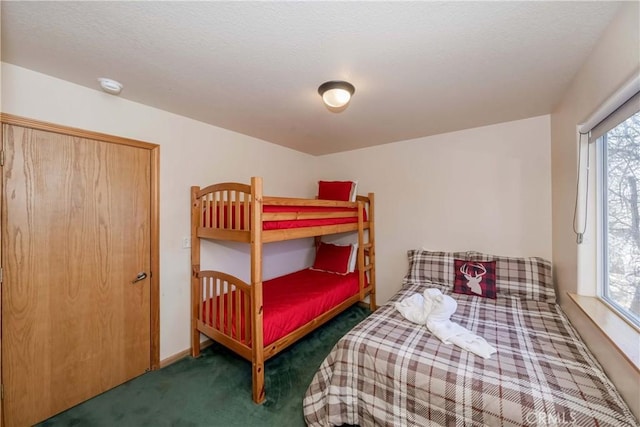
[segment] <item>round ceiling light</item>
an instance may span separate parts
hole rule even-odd
[[[112,79],[106,78],[98,78],[101,88],[106,92],[110,94],[117,95],[122,91],[123,85],[119,82]]]
[[[329,81],[319,85],[318,92],[322,97],[323,101],[328,108],[333,111],[342,111],[348,104],[355,91],[355,88],[352,84],[345,81]]]

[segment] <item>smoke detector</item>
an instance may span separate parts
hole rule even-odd
[[[106,78],[98,78],[98,82],[100,83],[102,90],[110,94],[117,95],[122,91],[123,87],[121,83],[112,79]]]

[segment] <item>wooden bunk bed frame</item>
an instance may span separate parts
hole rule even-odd
[[[194,185],[191,189],[191,231],[192,287],[191,353],[194,358],[200,355],[200,333],[230,349],[252,363],[252,395],[254,402],[261,403],[265,400],[264,362],[352,305],[364,300],[368,296],[370,309],[375,311],[375,261],[374,194],[370,193],[366,196],[357,196],[355,202],[263,196],[262,177],[251,177],[251,185],[239,183],[220,183],[201,188]],[[359,292],[290,333],[267,346],[263,346],[263,296],[262,257],[263,243],[313,237],[318,244],[321,236],[344,232],[358,232],[357,264],[359,284]],[[231,275],[218,271],[200,270],[200,241],[204,239],[244,242],[250,244],[251,284]],[[278,221],[307,219],[352,218],[357,216],[357,221],[348,223],[273,230],[263,230],[263,221]],[[264,205],[286,206],[353,208],[349,211],[327,212],[263,212]],[[206,310],[203,306],[203,301],[215,301]],[[222,212],[226,220],[218,218]],[[248,204],[252,209],[243,209]]]

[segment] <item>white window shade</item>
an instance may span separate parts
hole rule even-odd
[[[620,124],[628,118],[632,116],[640,110],[640,93],[636,93],[635,95],[603,120],[592,129],[589,138],[589,142],[594,142],[603,135]]]
[[[603,104],[583,123],[578,128],[579,132],[583,134],[590,132],[589,142],[593,142],[609,130],[616,126],[625,119],[640,110],[640,73],[636,72],[632,78],[616,92]]]

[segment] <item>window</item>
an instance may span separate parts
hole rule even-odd
[[[636,95],[611,116],[618,116],[615,120],[606,119],[594,129],[597,146],[597,151],[600,158],[598,172],[598,184],[597,188],[600,214],[598,215],[599,283],[599,294],[606,302],[636,325],[640,327],[640,199],[638,191],[640,187],[640,121],[639,102],[640,98]],[[621,118],[620,111],[624,111]]]

